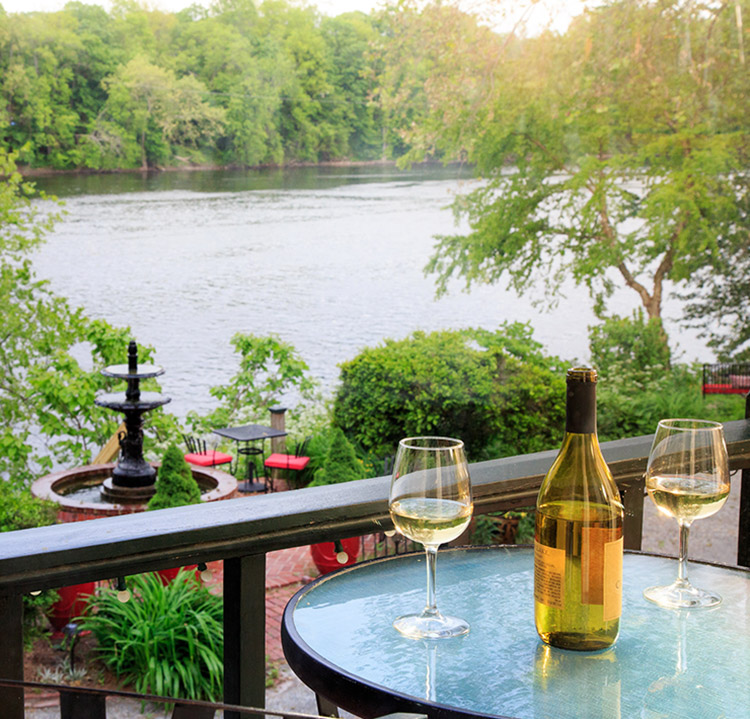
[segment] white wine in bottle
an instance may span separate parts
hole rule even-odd
[[[534,591],[536,628],[543,641],[553,646],[573,650],[599,650],[614,644],[618,634],[622,600],[623,508],[617,488],[601,453],[596,432],[596,371],[588,368],[572,368],[567,374],[566,431],[561,450],[541,485],[536,507]]]

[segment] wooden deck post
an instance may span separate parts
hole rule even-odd
[[[23,681],[23,610],[22,595],[0,595],[0,677],[7,679],[19,680]],[[0,712],[4,719],[24,719],[24,693],[22,688],[14,687],[0,687]]]
[[[750,567],[750,469],[746,468],[741,471],[741,481],[739,507],[739,517],[738,540],[737,561],[738,565]],[[750,391],[745,398],[746,402],[745,407],[745,418],[750,420]]]
[[[265,707],[265,553],[224,560],[224,581],[223,592],[224,614],[224,703],[263,708]],[[240,719],[239,712],[227,711],[224,719]]]

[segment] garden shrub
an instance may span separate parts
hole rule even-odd
[[[56,522],[57,505],[53,502],[36,498],[28,491],[5,485],[0,492],[0,532],[5,532],[51,525]],[[50,632],[46,613],[59,597],[55,590],[46,590],[38,595],[23,594],[23,621],[24,644],[28,649],[38,637],[45,636]]]
[[[353,447],[340,428],[334,428],[326,457],[322,467],[315,472],[315,477],[309,486],[319,486],[346,482],[364,478],[363,463],[359,460]]]
[[[661,321],[658,317],[646,321],[641,309],[629,318],[616,315],[606,319],[599,325],[591,327],[589,331],[589,346],[592,363],[601,375],[608,376],[617,373],[628,374],[632,379],[643,380],[653,379],[663,375],[670,365],[670,353]]]
[[[187,505],[197,503],[201,501],[200,489],[189,466],[180,450],[175,444],[170,444],[163,457],[161,466],[158,471],[156,483],[156,491],[147,506],[147,510],[154,510]]]
[[[97,641],[96,653],[116,676],[134,687],[138,693],[150,693],[177,698],[216,701],[222,696],[223,676],[223,606],[221,597],[212,594],[195,579],[194,573],[183,570],[166,587],[155,572],[138,575],[126,579],[132,597],[126,602],[119,601],[115,589],[101,588],[89,600],[88,609],[80,621],[82,630],[91,631]]]
[[[711,395],[704,397],[702,393],[702,370],[700,365],[670,364],[669,349],[664,345],[661,324],[658,320],[645,321],[641,311],[630,318],[613,317],[590,329],[590,350],[594,366],[598,369],[600,377],[598,392],[598,433],[602,441],[653,434],[660,419],[672,417],[687,417],[725,422],[743,417],[744,403],[741,397]]]
[[[399,439],[406,436],[436,434],[462,438],[472,459],[529,452],[559,444],[564,416],[564,367],[558,359],[545,356],[540,345],[532,340],[530,327],[519,323],[506,323],[494,332],[470,329],[453,331],[417,332],[403,340],[386,339],[381,346],[366,349],[352,360],[341,365],[340,384],[333,405],[333,423],[366,452],[380,457],[395,453]]]

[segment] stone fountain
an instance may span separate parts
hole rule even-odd
[[[102,483],[101,493],[104,500],[119,503],[141,503],[148,500],[155,492],[156,469],[143,458],[143,415],[147,412],[169,403],[172,399],[155,392],[140,392],[140,380],[162,375],[164,371],[161,367],[154,365],[146,365],[138,366],[138,352],[136,342],[130,341],[128,349],[128,365],[111,365],[102,370],[103,375],[128,381],[125,394],[112,393],[100,395],[95,401],[96,405],[124,413],[126,431],[119,434],[120,456],[111,476]]]
[[[105,393],[96,398],[95,403],[99,406],[123,413],[125,417],[125,431],[118,434],[120,449],[118,461],[114,464],[89,465],[60,471],[40,478],[32,484],[32,495],[59,503],[58,521],[67,522],[145,511],[147,501],[154,495],[157,466],[144,460],[143,452],[143,415],[172,401],[158,392],[141,392],[140,380],[160,376],[165,371],[156,365],[138,365],[138,352],[136,342],[130,341],[128,349],[128,364],[108,366],[101,371],[105,376],[126,380],[127,386],[125,393]],[[217,469],[206,467],[191,467],[193,475],[200,486],[204,503],[236,497],[237,481],[233,476]]]

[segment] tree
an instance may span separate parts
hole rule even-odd
[[[689,287],[700,269],[718,263],[723,244],[747,221],[739,202],[748,190],[747,160],[750,143],[746,102],[749,79],[738,62],[737,39],[729,34],[733,19],[726,5],[698,7],[693,3],[612,0],[578,18],[562,38],[549,33],[523,42],[509,41],[493,72],[486,74],[484,99],[479,103],[455,82],[463,74],[448,72],[436,80],[444,99],[455,95],[454,102],[436,107],[454,137],[453,154],[467,151],[486,179],[482,186],[453,203],[457,218],[468,221],[469,234],[439,236],[426,270],[437,275],[438,292],[445,292],[452,277],[462,277],[467,284],[494,282],[504,276],[520,294],[534,285],[545,286],[549,303],[556,303],[561,282],[568,279],[588,287],[600,315],[616,285],[635,290],[649,319],[660,318],[668,281]]]
[[[292,345],[283,341],[275,335],[261,336],[239,333],[232,337],[231,342],[240,358],[238,372],[233,376],[228,384],[211,387],[211,394],[220,401],[219,406],[203,418],[192,412],[188,414],[188,420],[194,428],[210,429],[215,427],[259,421],[267,417],[269,410],[279,404],[285,394],[293,392],[302,400],[296,410],[301,410],[305,402],[314,398],[316,383],[308,374],[309,369]]]
[[[202,138],[209,138],[217,134],[222,125],[224,114],[222,110],[211,106],[205,99],[207,92],[205,86],[192,76],[187,76],[177,79],[173,73],[149,62],[143,56],[137,56],[103,81],[109,96],[102,115],[122,128],[125,134],[124,155],[132,162],[134,142],[139,146],[141,168],[162,162],[171,155],[171,145],[193,146]]]
[[[708,345],[715,350],[720,361],[750,361],[750,314],[746,311],[750,301],[750,194],[746,193],[740,204],[744,222],[737,224],[735,234],[722,243],[718,260],[713,265],[702,268],[696,276],[695,286],[681,297],[687,301],[685,321],[688,325],[701,328],[704,336],[709,338]]]
[[[309,486],[321,486],[346,482],[363,478],[363,464],[357,457],[354,448],[348,440],[341,429],[337,427],[332,430],[331,442],[323,464],[315,473],[314,478]]]
[[[201,493],[200,488],[193,475],[190,467],[184,458],[183,454],[175,444],[169,444],[163,456],[156,482],[155,493],[149,501],[147,507],[148,511],[195,504],[201,502]]]
[[[44,238],[58,216],[58,206],[48,200],[47,207],[32,202],[34,187],[22,180],[15,166],[15,155],[0,150],[0,262],[0,304],[3,308],[0,333],[0,478],[23,487],[42,472],[51,470],[54,462],[68,465],[90,463],[94,453],[110,438],[120,420],[114,413],[95,406],[94,402],[97,392],[114,389],[113,381],[103,376],[99,370],[106,365],[122,363],[130,334],[129,329],[117,329],[100,320],[91,321],[50,290],[46,282],[38,280],[34,274],[29,254]],[[160,419],[151,419],[151,427],[158,426],[163,433],[174,433],[173,420],[165,413],[155,413]],[[142,360],[147,361],[152,352],[151,348],[142,348]]]

